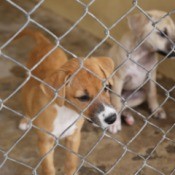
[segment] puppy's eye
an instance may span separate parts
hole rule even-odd
[[[104,89],[105,92],[109,91],[111,88],[112,90],[112,88],[111,84],[110,84],[106,85],[106,87]]]
[[[163,32],[158,32],[159,36],[163,37],[161,38],[166,38],[167,35],[168,37],[168,32],[166,28],[165,28]]]
[[[90,100],[90,99],[89,95],[82,95],[84,96],[76,97],[79,101],[85,102]]]

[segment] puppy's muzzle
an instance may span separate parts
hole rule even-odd
[[[167,49],[166,48],[167,51],[158,50],[158,53],[164,56],[167,56],[167,58],[174,58],[175,56],[175,45],[169,42],[166,47]]]
[[[175,56],[175,45],[171,45],[171,52],[168,56],[168,58],[174,58]]]
[[[161,51],[159,50],[158,52],[160,55],[167,56],[167,58],[171,58],[175,57],[175,51],[170,52],[172,51],[167,52]],[[171,52],[170,54],[168,53]]]
[[[117,113],[115,109],[111,106],[106,104],[101,103],[97,105],[96,105],[93,111],[92,117],[92,121],[99,126],[103,128],[103,129],[108,127],[110,125],[114,123],[117,119]]]

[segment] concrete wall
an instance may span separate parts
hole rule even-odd
[[[133,0],[97,0],[89,7],[89,11],[93,14],[99,19],[108,27],[112,26],[113,23],[119,18],[123,15],[133,6],[132,1]],[[60,15],[73,22],[77,21],[84,14],[84,10],[83,6],[78,3],[74,0],[46,0],[44,4],[45,6],[53,11],[59,15]],[[138,5],[144,9],[144,10],[157,9],[167,11],[167,12],[172,10],[175,9],[175,4],[174,0],[138,0]],[[96,20],[91,17],[88,14],[78,25],[78,27],[80,27],[88,31],[94,35],[99,38],[103,38],[105,36],[104,32],[104,28],[99,25],[96,21]],[[160,65],[159,70],[164,74],[169,77],[174,78],[175,68],[175,60],[169,60]],[[127,21],[125,17],[118,25],[111,30],[111,34],[117,39],[121,39],[120,38],[125,32],[127,28]],[[135,13],[139,11],[136,7],[131,13]],[[90,1],[88,0],[81,0],[86,3]],[[175,21],[175,15],[172,15],[172,17]],[[107,41],[111,42],[110,40]]]

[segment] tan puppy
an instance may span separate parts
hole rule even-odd
[[[40,66],[40,69],[33,74],[47,83],[53,88],[41,83],[33,78],[31,78],[23,88],[22,91],[24,107],[26,116],[32,118],[46,105],[55,97],[52,103],[44,110],[39,115],[33,122],[33,124],[40,128],[43,128],[59,139],[66,138],[66,147],[76,153],[78,152],[81,136],[81,130],[84,120],[84,118],[79,114],[83,113],[90,120],[104,129],[116,121],[116,111],[112,106],[110,102],[110,96],[108,88],[104,88],[102,81],[106,79],[111,74],[114,69],[114,64],[110,58],[103,57],[95,58],[95,57],[87,59],[83,64],[86,69],[82,68],[78,70],[81,65],[81,59],[72,59],[63,65],[62,65],[66,60],[65,55],[59,50],[61,54],[51,55],[45,62],[47,68],[46,70],[44,64]],[[37,131],[38,139],[38,144],[41,157],[50,152],[43,161],[42,164],[42,175],[55,175],[54,161],[53,156],[54,150],[50,151],[53,147],[55,143],[54,137],[39,130]],[[66,175],[73,175],[76,169],[78,160],[74,154],[70,154],[67,150],[67,158],[65,164],[65,171]],[[28,65],[34,65],[38,59],[32,57],[29,61]],[[46,52],[41,53],[42,49],[38,49],[33,56],[42,55]],[[106,86],[111,86],[113,82],[112,79],[106,81]],[[58,68],[52,68],[52,56]],[[45,47],[47,48],[46,43]]]
[[[113,91],[118,95],[122,96],[130,107],[134,107],[138,105],[147,100],[151,113],[155,112],[154,117],[162,119],[166,118],[166,114],[163,109],[159,105],[157,98],[156,84],[152,81],[157,81],[156,80],[156,70],[154,67],[157,62],[157,57],[156,53],[159,53],[165,55],[169,54],[168,58],[175,56],[174,52],[169,53],[173,47],[173,43],[175,40],[175,27],[174,23],[170,17],[168,16],[155,25],[159,30],[155,29],[151,35],[148,34],[153,30],[152,24],[150,21],[144,14],[141,13],[129,16],[128,21],[130,31],[122,37],[121,42],[128,51],[128,53],[132,51],[131,58],[132,59],[128,59],[127,54],[124,49],[116,45],[111,48],[109,55],[114,61],[116,67],[120,65],[125,61],[127,62],[119,68],[114,77],[114,82]],[[160,11],[156,10],[152,10],[147,12],[151,19],[156,22],[167,13]],[[121,99],[114,95],[113,94],[112,99],[112,104],[116,107],[117,111],[121,111],[122,104]],[[126,109],[122,114],[125,120],[129,125],[133,124],[134,120],[130,113]],[[109,130],[113,133],[115,133],[119,130],[121,130],[121,121],[119,120],[115,124],[111,126]],[[145,86],[141,86],[149,75],[151,79]],[[137,49],[136,47],[148,36],[146,35],[150,35]],[[138,92],[133,93],[136,89]]]

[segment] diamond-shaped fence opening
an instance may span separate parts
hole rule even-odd
[[[124,152],[124,151],[121,145],[111,138],[107,137],[104,137],[98,144],[95,148],[89,155],[86,159],[93,164],[97,166],[102,166],[106,163],[104,171],[106,172],[111,169],[112,166],[120,159]],[[113,157],[110,155],[115,155],[113,161],[111,158]],[[99,154],[100,152],[104,152],[104,154]],[[110,162],[110,163],[106,161],[109,160]]]
[[[149,6],[138,0],[134,0],[129,3],[123,2],[125,4],[124,11],[120,10],[117,16],[111,2],[103,2],[99,0],[78,0],[70,2],[65,2],[70,11],[64,13],[64,17],[72,15],[74,23],[46,9],[45,0],[33,0],[24,3],[18,0],[3,0],[0,6],[0,112],[0,175],[39,175],[52,175],[61,174],[104,175],[175,175],[175,140],[174,136],[175,124],[175,108],[174,81],[162,75],[161,70],[170,56],[175,55],[174,38],[167,28],[168,24],[162,28],[163,21],[174,15],[175,11],[172,7],[157,19],[146,9],[156,9],[155,5]],[[105,118],[107,111],[111,118],[115,116],[112,105],[116,107],[117,112],[121,115],[122,123],[121,131],[116,133],[110,133],[114,128],[108,129],[104,123],[110,124],[114,122]],[[151,26],[142,36],[139,31],[143,26],[135,27],[139,21],[142,25],[143,20]],[[161,51],[155,44],[158,38],[162,39],[168,52]],[[141,15],[142,19],[129,24],[129,17],[137,13]],[[131,44],[128,36],[125,31],[133,29],[132,37],[136,36],[138,40]],[[136,105],[131,104],[144,91],[144,100]],[[67,55],[68,60],[62,60],[63,67],[57,67],[57,61],[65,56],[62,51]],[[111,67],[110,63],[104,60],[109,56],[114,57],[115,67]],[[25,36],[17,37],[25,29],[29,29],[31,33]],[[123,80],[123,88],[120,92],[112,87],[118,87]],[[146,50],[153,46],[158,49],[147,54]],[[134,125],[129,127],[130,123],[128,117],[132,116],[134,120]],[[107,21],[102,14],[108,14],[113,20]],[[155,60],[155,52],[161,53],[160,59]],[[20,118],[23,123],[22,127],[25,131],[19,131]],[[165,114],[168,119],[160,120],[155,120],[155,116],[164,118]],[[116,1],[114,6],[122,6],[121,2]],[[154,73],[159,66],[157,80]],[[95,58],[88,58],[100,55],[98,63]],[[112,8],[110,13],[102,7]],[[115,49],[109,52],[111,45],[115,45]],[[115,95],[117,103],[111,104]],[[64,119],[59,119],[59,112],[63,115]],[[114,86],[113,78],[119,79]],[[81,130],[81,138],[79,130],[84,121],[84,125]],[[157,7],[164,8],[161,2]],[[81,28],[89,23],[88,28]],[[97,38],[90,33],[97,33]],[[70,65],[75,70],[71,73]],[[96,12],[98,6],[101,13]],[[24,98],[25,94],[33,94]],[[38,34],[43,39],[38,40]],[[95,60],[90,64],[88,60]],[[57,104],[65,107],[53,106]],[[117,61],[122,56],[123,60]],[[120,125],[118,114],[117,121]],[[142,102],[147,100],[148,104]],[[166,114],[162,111],[164,107]],[[105,64],[99,62],[103,60]],[[33,59],[32,64],[29,60]]]
[[[108,174],[114,175],[118,173],[121,174],[125,174],[123,173],[129,174],[133,174],[135,173],[137,169],[139,169],[143,162],[143,159],[141,158],[137,161],[130,161],[128,160],[133,160],[135,156],[135,154],[129,152],[125,152],[127,153],[122,156],[120,161],[116,163],[116,165],[112,168],[111,169],[109,172],[111,172]],[[127,168],[125,166],[126,164]]]
[[[139,173],[139,175],[150,174],[154,175],[158,175],[161,173],[159,172],[158,172],[152,168],[148,167],[144,167]]]

